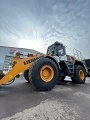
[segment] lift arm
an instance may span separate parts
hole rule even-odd
[[[24,71],[29,69],[32,65],[34,61],[40,57],[42,56],[40,55],[35,55],[35,56],[23,58],[24,59],[18,59],[18,60],[12,69],[1,79],[0,80],[0,85],[6,84],[7,83],[11,81],[13,80],[11,79],[14,79],[16,75],[17,75],[22,72],[24,72]]]

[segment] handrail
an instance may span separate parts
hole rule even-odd
[[[73,51],[75,59],[76,58],[79,60],[84,60],[84,58],[81,52],[78,50],[74,48]]]

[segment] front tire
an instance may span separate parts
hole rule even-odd
[[[32,67],[32,69],[29,77],[31,78],[34,85],[35,85],[36,89],[40,91],[44,91],[51,90],[55,85],[59,77],[59,71],[57,66],[54,61],[48,58],[39,58],[39,59],[35,61]]]
[[[25,70],[27,71],[24,71],[24,76],[25,80],[29,82],[30,84],[30,82],[29,78],[28,73],[29,70]]]
[[[1,79],[6,75],[3,73],[4,72],[0,73],[0,79]]]
[[[77,65],[76,67],[75,65],[74,73],[74,77],[70,78],[72,79],[72,82],[79,84],[84,84],[86,80],[86,74],[85,70],[81,65]]]

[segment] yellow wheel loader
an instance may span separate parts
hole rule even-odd
[[[84,60],[82,60],[76,59],[76,58],[66,54],[65,46],[62,43],[56,42],[55,43],[51,45],[48,47],[46,55],[35,54],[28,54],[26,57],[22,58],[19,56],[21,55],[18,51],[16,54],[11,63],[12,68],[7,74],[2,76],[0,80],[0,85],[4,85],[8,83],[8,82],[12,82],[15,78],[15,77],[19,77],[19,75],[22,71],[24,73],[24,77],[29,83],[33,83],[37,90],[44,91],[50,90],[58,83],[64,80],[66,76],[72,77],[71,78],[74,83],[83,84],[84,84],[86,79],[86,75],[88,71],[85,64]]]

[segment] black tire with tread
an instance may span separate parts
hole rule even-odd
[[[1,79],[6,75],[4,73],[0,73],[0,79]]]
[[[74,69],[74,77],[71,78],[73,83],[82,84],[84,84],[86,80],[86,76],[85,69],[80,65],[76,65]],[[84,79],[82,80],[79,76],[79,72],[81,69],[84,73]]]
[[[57,66],[54,61],[48,58],[39,58],[39,59],[35,61],[32,67],[32,69],[29,76],[30,78],[31,80],[32,78],[32,83],[33,83],[37,90],[42,91],[46,91],[50,90],[55,86],[57,81],[59,77],[59,71]],[[41,68],[45,65],[48,65],[52,67],[54,71],[54,76],[52,80],[48,82],[43,81],[40,76],[40,72]]]
[[[29,76],[28,75],[28,71],[30,70],[26,70],[25,72],[24,70],[24,77],[30,84]]]

